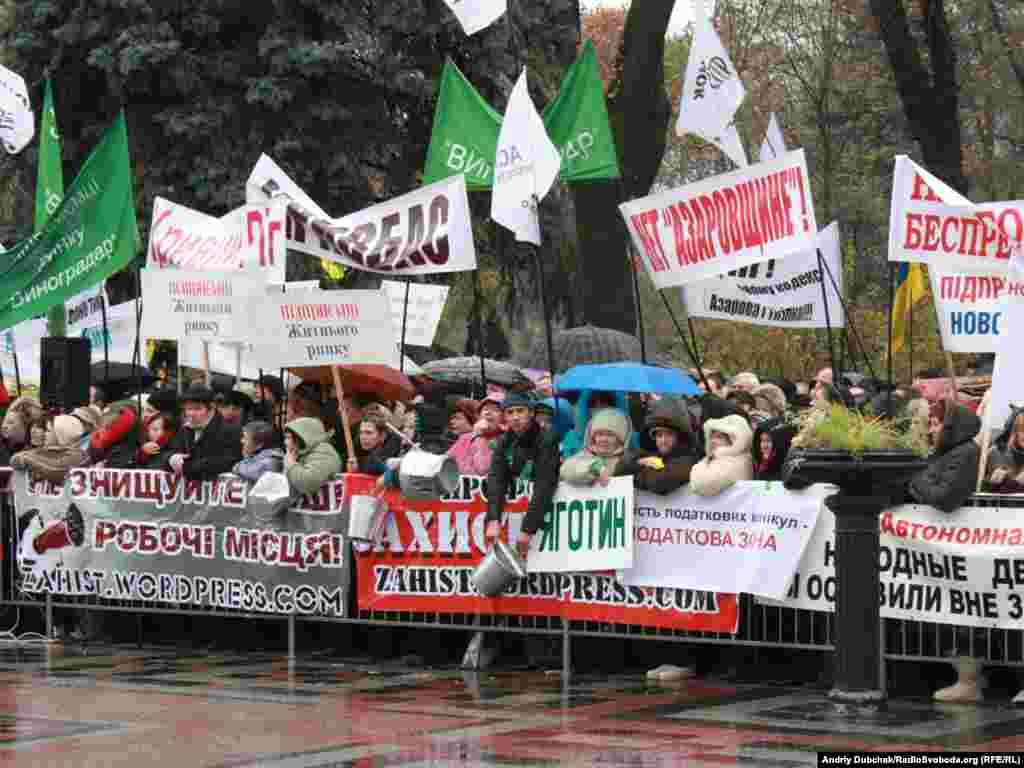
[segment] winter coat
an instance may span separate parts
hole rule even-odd
[[[989,492],[1008,494],[1024,493],[1024,483],[1017,479],[1024,471],[1024,451],[1014,448],[1007,444],[1004,450],[994,446],[989,453],[987,476],[982,489]],[[1005,470],[1006,476],[1001,483],[996,484],[991,481],[992,475],[998,469]]]
[[[712,419],[704,423],[705,445],[710,445],[711,432],[722,432],[730,436],[732,444],[718,449],[714,453],[707,456],[694,466],[691,471],[689,488],[694,494],[706,497],[715,496],[727,489],[737,482],[753,479],[753,466],[751,448],[753,435],[747,420],[741,416],[735,414],[719,419]]]
[[[182,471],[184,476],[190,480],[211,480],[223,473],[228,473],[241,458],[240,429],[236,426],[226,424],[219,413],[215,412],[205,428],[197,438],[196,430],[190,427],[184,427],[178,432],[166,453],[168,462],[174,454],[189,454],[188,458],[184,461]]]
[[[387,470],[386,460],[400,456],[402,449],[402,441],[394,434],[389,431],[385,433],[385,440],[380,446],[366,453],[359,458],[359,473],[377,476],[385,474]]]
[[[535,421],[522,435],[509,431],[504,434],[493,457],[487,481],[488,510],[487,521],[501,521],[508,486],[518,477],[533,479],[533,491],[521,530],[529,534],[535,533],[541,526],[558,484],[558,472],[560,460],[557,438],[552,430],[542,430]]]
[[[607,470],[609,476],[615,475],[619,466],[623,461],[626,447],[632,434],[632,427],[629,417],[616,408],[605,408],[595,413],[590,420],[585,433],[585,448],[569,458],[563,463],[560,472],[560,479],[570,484],[578,486],[589,486],[594,484],[602,470]],[[598,430],[613,432],[620,439],[620,449],[614,456],[600,457],[594,453],[592,444],[593,433]]]
[[[61,415],[54,418],[53,436],[48,445],[19,452],[12,459],[12,467],[29,470],[34,476],[59,485],[65,481],[67,474],[71,469],[82,465],[86,457],[80,446],[80,439],[84,431],[82,423],[71,415]]]
[[[231,471],[232,473],[240,476],[250,483],[256,483],[263,474],[270,472],[281,473],[283,469],[284,453],[280,448],[265,448],[252,456],[245,458],[235,464]]]
[[[660,427],[674,430],[678,436],[676,444],[669,455],[661,455],[656,450],[629,450],[615,472],[616,476],[633,475],[636,489],[663,495],[671,494],[689,482],[692,468],[697,461],[695,441],[692,434],[689,415],[678,401],[664,399],[651,404],[645,425],[647,431]],[[640,464],[640,459],[654,457],[661,458],[665,468],[659,470]]]
[[[331,442],[331,436],[325,431],[321,420],[308,417],[303,417],[294,420],[286,425],[285,432],[290,432],[301,441],[297,461],[285,469],[285,474],[293,490],[302,495],[315,494],[321,486],[330,480],[342,470],[341,459]]]
[[[145,440],[140,440],[137,432],[139,423],[138,406],[134,401],[124,400],[111,404],[104,415],[103,424],[91,434],[89,445],[89,457],[92,463],[106,462],[107,466],[121,468],[130,468],[136,466],[136,451]]]
[[[784,418],[774,418],[763,422],[758,426],[754,434],[751,450],[754,470],[754,479],[768,481],[782,481],[782,468],[788,455],[792,441],[797,432],[797,428],[792,424],[788,424]],[[767,434],[772,442],[773,449],[770,457],[766,460],[761,451],[761,438],[762,434]]]
[[[494,451],[502,435],[500,430],[493,434],[487,435],[474,432],[466,433],[459,437],[447,452],[448,456],[454,459],[461,475],[469,475],[486,476],[490,469]]]
[[[920,503],[930,505],[948,513],[960,507],[975,490],[980,456],[980,449],[973,439],[982,426],[979,417],[965,406],[954,401],[947,401],[943,426],[937,441],[936,450],[928,460],[928,465],[910,480],[908,490],[911,498]]]
[[[586,439],[587,429],[591,416],[590,401],[593,394],[593,390],[584,390],[579,393],[575,409],[575,427],[564,435],[561,441],[560,449],[562,458],[571,457],[584,449],[587,444]],[[628,414],[629,410],[625,395],[620,392],[613,392],[615,407],[623,413]],[[626,447],[635,448],[640,446],[634,441]]]

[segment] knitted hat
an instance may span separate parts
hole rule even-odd
[[[507,410],[512,408],[521,407],[527,408],[533,411],[536,405],[534,401],[525,395],[517,392],[513,392],[506,395],[501,404],[502,411]]]

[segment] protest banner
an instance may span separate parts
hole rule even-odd
[[[397,340],[401,341],[404,315],[405,319],[405,345],[428,347],[432,345],[444,308],[450,287],[415,283],[409,284],[401,282],[383,280],[380,287],[386,292],[390,305],[391,317]],[[406,288],[408,284],[408,305],[406,309]]]
[[[281,514],[251,496],[243,479],[226,474],[216,481],[192,482],[173,474],[158,471],[74,468],[63,487],[30,479],[25,472],[14,472],[14,510],[25,529],[17,552],[22,589],[30,594],[83,595],[118,601],[146,601],[178,605],[241,610],[258,613],[346,616],[349,546],[343,534],[343,481],[333,481]]]
[[[889,261],[921,262],[943,269],[960,269],[972,272],[1005,273],[1012,248],[1024,238],[1024,201],[982,203],[976,205],[905,156],[897,155],[895,164],[889,235]]]
[[[286,252],[285,235],[285,200],[274,200],[242,206],[219,218],[205,214],[158,196],[154,201],[147,262],[150,268],[171,268],[195,271],[247,272],[258,273],[267,281],[283,282],[285,278]]]
[[[293,366],[359,364],[381,364],[399,368],[399,359],[387,296],[378,290],[304,292],[266,295],[253,299],[250,303],[248,339],[252,340],[254,362],[268,370]]]
[[[796,150],[777,159],[706,179],[696,183],[623,203],[620,208],[634,244],[657,289],[701,281],[748,265],[815,249],[817,225],[803,150]]]
[[[134,356],[137,324],[135,301],[130,301],[114,306],[108,304],[109,300],[104,287],[87,291],[65,303],[67,336],[85,338],[90,340],[92,361],[101,362],[106,359],[112,362],[131,363]]]
[[[805,328],[844,327],[845,321],[841,297],[842,287],[842,265],[837,223],[833,222],[818,234],[817,246],[831,275],[819,268],[818,252],[814,250],[792,254],[784,259],[754,264],[712,279],[681,287],[682,298],[689,317],[731,320],[753,324],[787,328]],[[828,311],[824,310],[827,296]]]
[[[17,155],[30,143],[35,134],[35,121],[25,81],[22,76],[0,64],[0,143],[8,154]]]
[[[384,495],[390,511],[381,540],[368,552],[357,556],[357,588],[359,610],[529,615],[701,631],[735,633],[739,613],[735,595],[689,590],[631,587],[621,584],[612,573],[530,573],[497,598],[480,597],[470,579],[474,569],[487,552],[484,534],[487,501],[481,489],[485,478],[463,475],[458,492],[435,502],[409,501],[394,491]],[[518,480],[508,494],[505,508],[509,541],[516,540],[528,503],[532,485]],[[347,493],[371,494],[376,479],[368,476],[346,475]]]
[[[634,489],[631,477],[611,478],[607,487],[577,488],[563,483],[559,485],[543,528],[532,540],[527,562],[528,572],[534,573],[601,571],[633,568],[634,554]]]
[[[1001,329],[1006,326],[1003,317],[1008,302],[1019,303],[1024,296],[1024,284],[1010,275],[988,275],[949,271],[930,266],[928,270],[944,350],[956,353],[996,353]]]
[[[812,536],[824,495],[817,487],[799,493],[786,491],[780,483],[738,482],[716,497],[699,497],[685,490],[666,496],[640,492],[636,500],[636,548],[634,568],[620,573],[621,582],[628,585],[672,587],[735,593],[744,592],[778,598],[785,594],[792,574]]]
[[[22,321],[44,314],[70,297],[97,284],[128,264],[139,248],[131,170],[124,116],[121,112],[99,144],[88,157],[66,195],[40,230],[5,253],[4,266],[0,274],[0,329],[9,328]]]
[[[878,520],[881,536],[879,557],[881,610],[883,617],[959,625],[1024,630],[1024,564],[1024,560],[1015,558],[1014,551],[1024,543],[1024,510],[1016,506],[972,506],[946,513],[925,505],[904,505],[885,511]],[[804,553],[782,605],[810,610],[833,611],[836,592],[835,569],[834,514],[826,508],[821,511],[816,529]]]
[[[247,180],[246,193],[248,202],[261,202],[278,195],[289,201],[286,218],[287,248],[362,270],[386,274],[434,274],[476,269],[476,256],[465,179],[459,174],[341,218],[330,219],[270,157],[262,155]]]
[[[466,35],[472,35],[488,27],[501,16],[507,12],[507,0],[444,0],[458,20]]]
[[[221,273],[175,269],[147,269],[140,270],[142,293],[145,309],[142,318],[142,334],[144,338],[168,339],[193,338],[214,341],[239,341],[252,337],[249,331],[254,298],[264,296],[263,278],[245,273]]]

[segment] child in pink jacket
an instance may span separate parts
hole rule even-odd
[[[474,425],[473,431],[461,435],[449,449],[447,455],[455,460],[460,474],[486,476],[490,469],[494,449],[502,432],[502,416],[499,403],[496,399],[488,398],[482,402],[480,409],[480,417]]]

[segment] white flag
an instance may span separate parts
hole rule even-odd
[[[734,124],[730,124],[725,129],[720,136],[711,137],[706,135],[702,137],[716,146],[740,168],[746,167],[749,165],[745,150],[737,130]]]
[[[701,2],[694,2],[695,30],[693,44],[684,74],[680,112],[676,127],[677,135],[692,133],[718,144],[726,129],[733,121],[734,114],[745,97],[745,89],[731,60],[709,19]]]
[[[541,245],[538,206],[551,187],[557,177],[561,161],[560,154],[548,136],[543,123],[529,95],[527,87],[527,73],[525,67],[510,96],[498,139],[491,210],[492,219],[515,233],[517,241],[525,241]]]
[[[507,0],[444,0],[455,15],[466,34],[471,35],[489,26],[507,11]]]
[[[5,67],[0,66],[0,141],[8,154],[18,154],[31,141],[35,134],[34,116],[31,107],[25,82],[20,75]]]
[[[786,150],[784,138],[777,120],[776,115],[772,113],[766,132],[764,140],[760,149],[759,162],[766,162],[781,156],[785,154]]]

